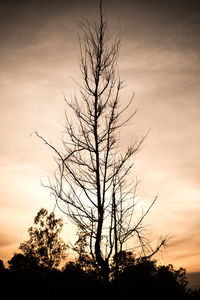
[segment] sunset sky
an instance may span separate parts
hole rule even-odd
[[[185,267],[188,272],[200,272],[200,118],[200,1],[172,0],[165,1],[147,0],[106,0],[103,5],[109,23],[110,31],[113,35],[120,34],[121,44],[118,65],[121,78],[127,83],[120,98],[126,103],[135,90],[134,109],[138,110],[133,123],[126,129],[126,133],[122,138],[124,144],[133,139],[138,139],[151,129],[149,134],[135,160],[134,174],[141,182],[137,192],[142,204],[147,205],[158,194],[158,200],[145,222],[150,230],[153,241],[164,235],[171,236],[167,248],[158,257],[162,264],[172,263],[176,267]],[[97,16],[98,0],[28,0],[0,0],[0,137],[0,258],[6,262],[17,249],[19,243],[27,238],[27,228],[32,225],[34,216],[41,207],[51,210],[55,207],[48,190],[41,186],[41,182],[51,175],[55,169],[53,155],[45,145],[32,133],[36,130],[47,139],[59,146],[65,120],[63,91],[68,98],[78,93],[78,88],[72,79],[80,80],[79,65],[79,48],[77,34],[80,30],[78,23],[86,18],[93,22]],[[69,221],[63,234],[66,241],[74,239]],[[57,215],[62,216],[58,210]]]

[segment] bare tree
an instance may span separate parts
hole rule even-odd
[[[120,105],[120,92],[123,87],[123,82],[120,78],[117,69],[117,62],[120,42],[119,38],[112,39],[102,9],[102,1],[100,1],[98,21],[91,23],[87,21],[81,25],[81,36],[79,36],[80,54],[80,67],[83,83],[79,84],[80,90],[80,100],[76,95],[72,101],[65,98],[67,106],[65,132],[66,136],[63,140],[64,151],[59,150],[37,133],[36,133],[56,154],[57,169],[54,180],[49,180],[49,186],[55,198],[58,206],[87,236],[92,259],[97,263],[101,270],[104,280],[108,282],[110,269],[110,259],[113,254],[123,250],[123,245],[135,234],[138,238],[145,256],[145,243],[141,234],[142,226],[142,221],[155,201],[139,219],[134,220],[135,200],[135,193],[137,184],[130,180],[131,175],[130,171],[133,167],[133,157],[139,149],[144,138],[132,144],[124,152],[120,144],[120,133],[133,117],[136,111],[131,112],[131,105],[133,101],[133,97],[124,105]],[[76,117],[73,123],[69,118],[69,108]]]

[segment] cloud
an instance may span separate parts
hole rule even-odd
[[[0,232],[0,247],[8,246],[16,242],[17,240],[17,239],[11,236],[10,237],[10,233],[6,234],[5,232]]]
[[[200,242],[199,229],[200,223],[197,217],[193,217],[194,213],[186,212],[185,213],[185,217],[183,217],[182,224],[183,224],[183,228],[182,232],[171,238],[168,244],[168,254],[171,259],[177,263],[185,262],[184,263],[185,267],[189,270],[198,270],[198,266],[196,262],[199,261],[200,257],[199,249],[200,247]],[[185,225],[184,223],[183,219],[184,220],[185,220]]]

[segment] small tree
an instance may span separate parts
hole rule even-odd
[[[84,272],[92,274],[92,273],[98,275],[99,271],[98,266],[94,260],[93,259],[89,252],[89,250],[87,238],[84,231],[81,230],[81,228],[78,228],[77,235],[78,235],[78,239],[77,240],[72,248],[78,255],[78,256],[76,259],[76,263]]]
[[[67,245],[65,243],[59,236],[63,226],[63,223],[61,218],[56,219],[55,215],[52,211],[49,215],[47,209],[41,208],[34,219],[34,223],[36,226],[28,228],[28,231],[30,238],[26,241],[20,244],[19,248],[23,253],[27,257],[35,259],[39,265],[46,267],[51,269],[56,267],[60,264],[61,260],[65,258],[66,256]]]
[[[31,255],[33,256],[28,255],[24,255],[20,253],[15,253],[12,258],[8,261],[9,269],[12,271],[23,272],[30,271],[32,272],[38,270],[38,260],[35,256]]]

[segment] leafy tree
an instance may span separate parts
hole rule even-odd
[[[185,269],[181,268],[177,270],[171,265],[165,266],[158,266],[155,260],[146,259],[142,258],[138,259],[134,259],[130,252],[126,253],[123,253],[123,265],[126,266],[121,268],[118,278],[113,280],[114,285],[119,298],[124,297],[130,297],[134,289],[135,298],[139,297],[144,298],[152,296],[155,299],[189,299],[189,294],[187,290],[187,286],[188,282],[186,277],[186,273]]]
[[[112,267],[113,271],[115,271],[116,261],[117,259],[118,263],[118,273],[120,274],[126,269],[131,266],[135,265],[136,261],[136,259],[133,253],[134,252],[128,251],[121,251],[117,253],[118,254],[113,256]]]
[[[15,253],[12,258],[8,261],[9,268],[11,271],[20,272],[33,271],[38,269],[38,259],[32,255],[33,256],[28,255],[24,255],[20,253]]]
[[[186,289],[188,282],[186,275],[186,271],[184,268],[180,268],[177,270],[174,269],[173,265],[169,264],[168,266],[159,266],[156,271],[157,271],[156,277],[157,279],[157,289],[162,291],[165,290],[165,294],[166,292],[169,296],[172,295],[184,295],[186,291]]]
[[[78,237],[77,241],[76,241],[74,246],[73,249],[78,255],[78,256],[75,262],[76,262],[76,265],[79,266],[80,269],[87,273],[93,274],[96,278],[97,273],[98,275],[99,270],[98,266],[92,258],[92,257],[88,251],[89,247],[88,246],[87,236],[85,235],[84,231],[79,228],[77,233]]]
[[[56,218],[54,212],[48,213],[47,209],[41,208],[37,214],[34,220],[35,226],[28,229],[29,236],[29,240],[26,241],[20,244],[19,249],[21,250],[25,257],[29,258],[33,258],[36,260],[38,265],[49,268],[54,268],[58,266],[62,259],[64,259],[66,256],[67,245],[65,243],[59,236],[61,232],[63,226],[63,222],[61,218]]]

